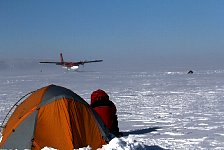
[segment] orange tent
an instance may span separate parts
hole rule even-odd
[[[70,90],[63,87],[58,86],[54,85],[49,85],[38,90],[34,92],[28,97],[16,108],[7,122],[4,126],[2,132],[2,140],[0,144],[0,148],[7,149],[40,149],[46,146],[58,149],[67,150],[90,146],[93,150],[102,147],[102,145],[107,143],[110,139],[108,131],[100,119],[91,108],[88,103],[79,96]]]

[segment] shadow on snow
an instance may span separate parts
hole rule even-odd
[[[144,134],[149,133],[154,131],[158,131],[156,130],[161,128],[159,127],[151,127],[149,128],[141,129],[126,131],[128,132],[123,132],[123,136],[128,136],[130,134]]]

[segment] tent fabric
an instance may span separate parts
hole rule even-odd
[[[96,114],[86,101],[85,101],[79,96],[70,90],[63,87],[58,86],[54,85],[50,85],[40,89],[36,91],[32,94],[19,105],[15,110],[9,119],[5,127],[2,132],[3,137],[0,144],[0,148],[13,149],[40,149],[46,146],[58,149],[75,149],[88,146],[92,147],[93,150],[102,147],[102,145],[107,143],[110,139],[110,136],[108,130],[102,122],[102,120]]]

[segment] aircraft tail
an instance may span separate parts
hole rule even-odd
[[[60,57],[61,63],[65,63],[64,62],[62,53],[60,53]]]

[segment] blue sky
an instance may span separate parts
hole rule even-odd
[[[67,59],[71,60],[94,59],[101,59],[113,63],[127,63],[131,65],[158,64],[180,64],[192,66],[199,64],[214,65],[223,66],[224,48],[224,0],[70,0],[64,1],[60,0],[40,0],[36,1],[32,0],[0,0],[0,59],[11,58],[40,59],[44,58],[57,59],[61,51]]]

